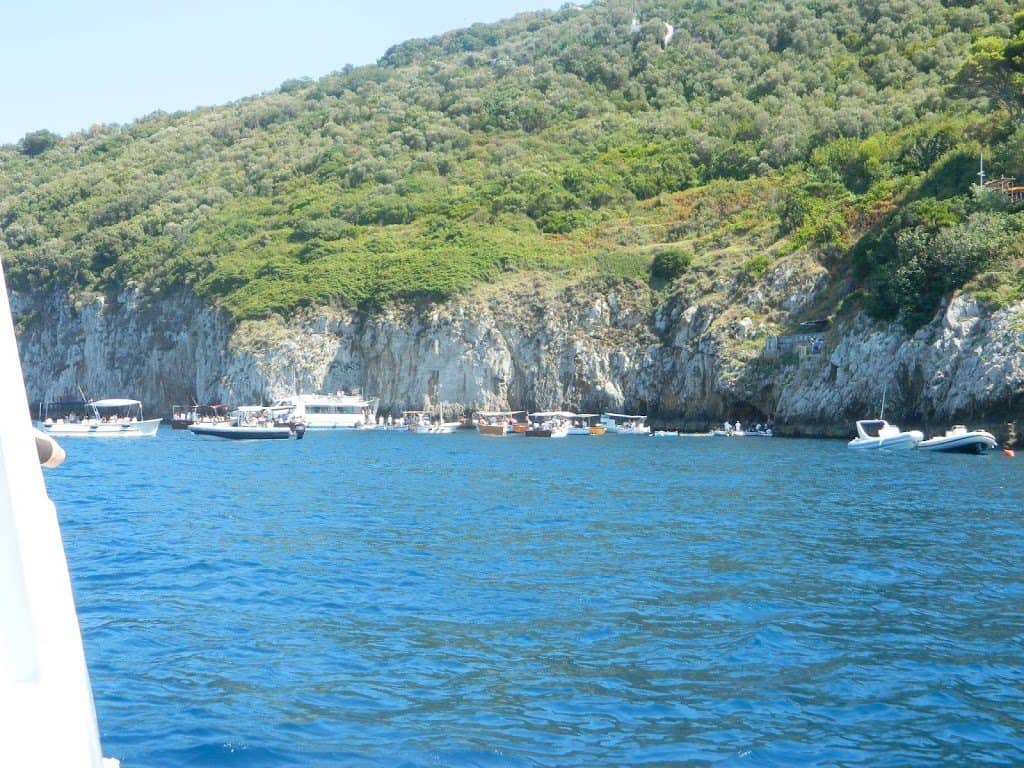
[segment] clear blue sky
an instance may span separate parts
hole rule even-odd
[[[392,45],[414,37],[426,37],[479,22],[491,22],[528,11],[561,7],[561,0],[434,0],[147,0],[51,0],[40,5],[22,0],[0,0],[0,18],[3,26],[0,63],[4,86],[0,94],[0,144],[14,143],[29,131],[45,129],[64,135],[102,123],[126,123],[157,110],[174,111],[221,104],[274,89],[287,79],[307,76],[316,78],[345,66],[373,63]]]

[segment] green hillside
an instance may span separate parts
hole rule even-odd
[[[537,272],[561,281],[595,274],[640,279],[666,291],[706,274],[760,275],[776,260],[798,255],[815,259],[856,287],[843,306],[862,305],[878,317],[902,317],[911,328],[929,318],[944,294],[966,285],[993,305],[1024,295],[1021,204],[1000,193],[972,190],[982,152],[990,175],[1024,177],[1023,14],[1002,0],[884,0],[751,3],[744,0],[641,1],[611,1],[518,17],[395,46],[375,65],[282,84],[279,90],[216,108],[147,116],[127,126],[101,126],[62,139],[42,130],[0,149],[0,252],[13,288],[65,286],[73,290],[116,292],[129,283],[154,296],[185,284],[242,320],[327,303],[370,308],[390,301],[432,301]]]

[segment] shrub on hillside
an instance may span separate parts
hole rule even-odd
[[[651,267],[651,277],[668,281],[674,280],[686,273],[692,264],[693,256],[689,251],[678,249],[661,250],[655,255]]]

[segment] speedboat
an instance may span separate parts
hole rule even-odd
[[[992,434],[984,430],[969,430],[963,425],[955,425],[940,436],[935,436],[919,443],[918,448],[931,451],[980,454],[997,447],[997,441]]]
[[[231,413],[231,421],[215,423],[195,423],[189,426],[188,430],[198,436],[223,438],[237,440],[278,439],[287,439],[294,433],[297,439],[302,439],[305,432],[305,425],[298,421],[293,427],[286,423],[274,420],[270,417],[271,409],[261,406],[241,406]]]
[[[37,427],[46,434],[63,436],[124,437],[155,436],[162,419],[144,419],[141,401],[131,399],[111,398],[81,403],[84,412],[81,416],[74,412],[54,418],[47,416],[37,423]]]
[[[882,418],[856,421],[857,436],[848,443],[848,447],[860,449],[888,449],[913,448],[923,440],[923,433],[918,430],[901,431],[898,426],[890,424]]]

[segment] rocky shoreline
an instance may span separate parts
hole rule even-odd
[[[539,284],[424,307],[392,306],[370,313],[334,309],[237,324],[188,293],[148,298],[127,290],[117,297],[15,293],[11,296],[30,401],[46,401],[82,391],[91,396],[132,396],[145,401],[147,415],[168,415],[172,404],[193,402],[263,402],[298,391],[332,391],[355,388],[380,397],[382,412],[441,405],[449,412],[510,408],[642,411],[654,425],[700,432],[726,418],[752,424],[774,415],[777,435],[849,438],[856,419],[877,416],[884,394],[886,417],[904,427],[939,433],[956,422],[988,430],[1004,441],[1012,429],[1020,435],[1024,398],[1024,304],[987,312],[968,296],[955,296],[931,324],[910,335],[899,324],[874,322],[859,314],[833,321],[808,343],[781,348],[778,316],[809,305],[818,286],[813,277],[772,274],[730,301],[676,292],[665,296],[636,281],[588,281],[545,292]]]

